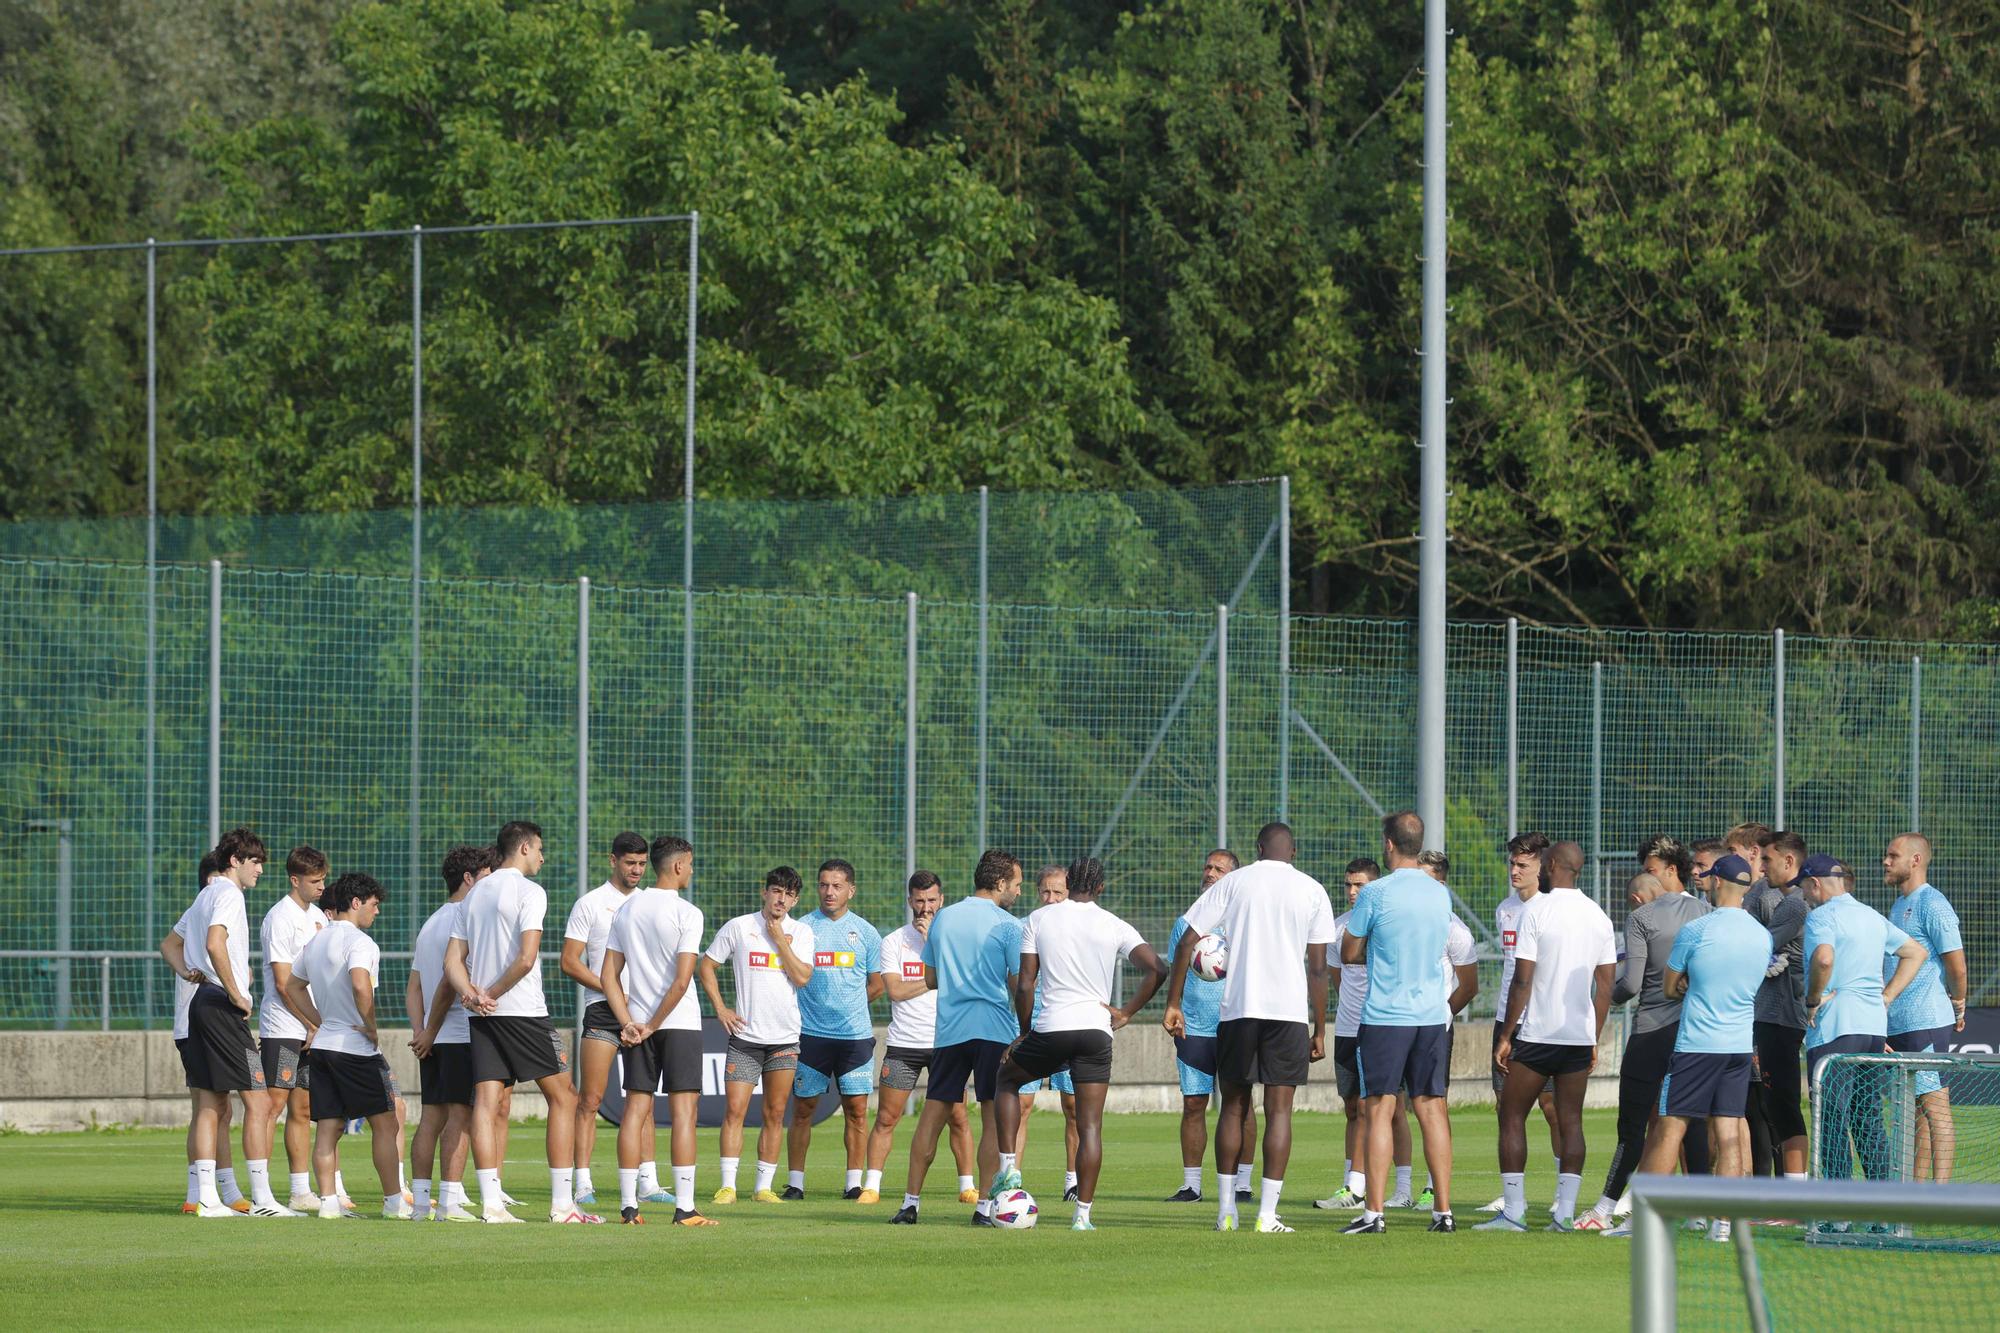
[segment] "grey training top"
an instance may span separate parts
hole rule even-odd
[[[1787,893],[1759,879],[1744,904],[1772,936],[1774,956],[1780,963],[1777,973],[1767,975],[1758,992],[1755,1008],[1755,1021],[1803,1031],[1808,1027],[1804,998],[1803,932],[1809,907],[1796,887]]]
[[[1683,1002],[1666,998],[1663,988],[1664,976],[1675,939],[1683,925],[1709,913],[1710,907],[1698,897],[1686,892],[1669,892],[1650,901],[1629,913],[1625,929],[1626,955],[1613,989],[1613,1001],[1619,1004],[1636,997],[1639,1001],[1630,1027],[1633,1035],[1654,1031],[1679,1023]]]

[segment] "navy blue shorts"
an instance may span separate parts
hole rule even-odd
[[[1217,1071],[1217,1040],[1214,1035],[1206,1036],[1186,1036],[1175,1039],[1178,1060],[1193,1069],[1212,1077]]]
[[[1361,1023],[1355,1057],[1359,1075],[1360,1095],[1364,1098],[1395,1094],[1405,1089],[1414,1097],[1440,1097],[1446,1095],[1450,1058],[1449,1026],[1445,1024],[1418,1026],[1392,1026]]]
[[[1892,1050],[1904,1053],[1926,1053],[1945,1054],[1951,1050],[1955,1029],[1952,1024],[1939,1027],[1892,1034],[1886,1040]],[[1914,1081],[1913,1095],[1922,1096],[1940,1091],[1944,1088],[1939,1072],[1926,1070],[1918,1073]]]
[[[1753,1060],[1752,1053],[1720,1053],[1677,1051],[1672,1054],[1660,1092],[1659,1113],[1689,1119],[1745,1117]]]
[[[968,1080],[972,1081],[977,1101],[991,1102],[997,1096],[998,1073],[1009,1043],[977,1039],[936,1048],[930,1068],[927,1097],[948,1103],[962,1102]]]
[[[1837,1054],[1881,1054],[1887,1041],[1886,1037],[1880,1035],[1854,1034],[1836,1038],[1807,1050],[1807,1072],[1808,1088],[1812,1087],[1818,1066],[1826,1057]]]

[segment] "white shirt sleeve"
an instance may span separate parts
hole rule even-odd
[[[627,913],[621,909],[613,918],[607,935],[606,952],[616,951],[623,955],[629,956],[630,950],[627,940]],[[576,915],[573,910],[565,937],[567,939],[588,938],[574,934],[576,924]]]
[[[717,931],[706,952],[706,956],[718,964],[729,962],[735,946],[736,919],[732,919]]]
[[[1229,876],[1225,877],[1206,889],[1185,914],[1189,930],[1196,938],[1213,933],[1216,926],[1220,923],[1234,888]]]
[[[1019,952],[1023,954],[1037,954],[1038,950],[1035,940],[1035,921],[1040,909],[1032,913],[1022,922]]]
[[[564,934],[566,940],[588,941],[590,932],[589,910],[586,897],[578,900],[568,916]]]
[[[1335,918],[1329,897],[1323,887],[1318,887],[1308,925],[1307,944],[1331,944],[1336,940],[1338,933],[1335,927]]]
[[[350,959],[350,972],[355,966],[365,967],[369,975],[371,987],[379,983],[380,949],[378,944],[370,937],[363,933],[360,945]]]
[[[292,964],[302,951],[302,945],[298,942],[301,937],[286,929],[273,929],[260,932],[267,963]]]
[[[700,942],[703,931],[704,919],[702,913],[690,905],[687,911],[682,914],[683,925],[676,947],[676,954],[695,954],[700,952]]]
[[[211,925],[222,925],[233,938],[246,941],[248,936],[246,911],[243,897],[240,893],[228,896],[225,906],[217,913]]]
[[[1596,965],[1615,964],[1617,960],[1615,933],[1607,916],[1600,927],[1600,945]]]
[[[1447,959],[1453,967],[1477,964],[1476,944],[1468,927],[1454,913],[1449,927],[1447,941]]]
[[[528,890],[523,893],[517,928],[519,934],[542,931],[547,909],[547,894],[541,887],[530,883]]]
[[[1120,918],[1119,922],[1118,953],[1121,958],[1129,958],[1135,949],[1146,942],[1137,928]]]
[[[1517,928],[1516,961],[1537,962],[1538,954],[1537,934],[1541,914],[1535,910],[1536,904],[1530,904],[1528,909],[1524,912]]]

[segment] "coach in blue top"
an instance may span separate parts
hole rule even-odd
[[[1819,1145],[1823,1178],[1851,1177],[1850,1135],[1868,1177],[1881,1179],[1888,1171],[1888,1145],[1880,1114],[1880,1089],[1870,1080],[1857,1077],[1823,1092],[1816,1077],[1820,1063],[1833,1054],[1880,1054],[1886,1041],[1887,1007],[1913,982],[1926,956],[1923,946],[1852,895],[1853,872],[1837,859],[1823,854],[1809,857],[1802,870],[1805,897],[1812,908],[1805,925],[1804,944],[1808,973],[1806,1002],[1810,1024],[1807,1039],[1808,1081],[1821,1104],[1823,1129]],[[1890,980],[1883,982],[1884,959],[1897,959]]]
[[[1899,895],[1889,910],[1889,921],[1924,946],[1929,955],[1912,983],[1888,1008],[1888,1045],[1898,1052],[1945,1052],[1951,1049],[1951,1035],[1964,1029],[1967,988],[1966,960],[1957,914],[1945,896],[1927,881],[1932,846],[1924,834],[1911,832],[1891,840],[1883,858],[1884,882]],[[1948,1091],[1936,1071],[1919,1072],[1913,1089],[1917,1100],[1915,1152],[1919,1176],[1945,1182],[1951,1178],[1955,1161],[1955,1132]]]
[[[837,1079],[844,1119],[847,1166],[843,1199],[859,1199],[866,1160],[868,1097],[873,1085],[874,1039],[869,1005],[886,990],[881,961],[881,936],[875,927],[847,908],[856,891],[854,867],[838,858],[823,862],[816,877],[820,908],[801,920],[814,936],[813,978],[798,994],[802,1033],[788,1145],[788,1183],[781,1199],[804,1199],[804,1176],[818,1100]]]

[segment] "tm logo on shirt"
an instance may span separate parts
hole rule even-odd
[[[1501,937],[1503,947],[1511,949],[1515,947],[1517,942],[1517,932],[1512,930],[1504,930]]]
[[[902,965],[902,975],[905,980],[924,980],[924,963],[916,960],[905,960]]]
[[[782,968],[782,961],[773,953],[761,951],[751,951],[748,956],[749,966],[753,968],[776,969]]]
[[[830,967],[851,968],[855,966],[857,956],[854,952],[844,951],[817,951],[814,956],[814,967]]]

